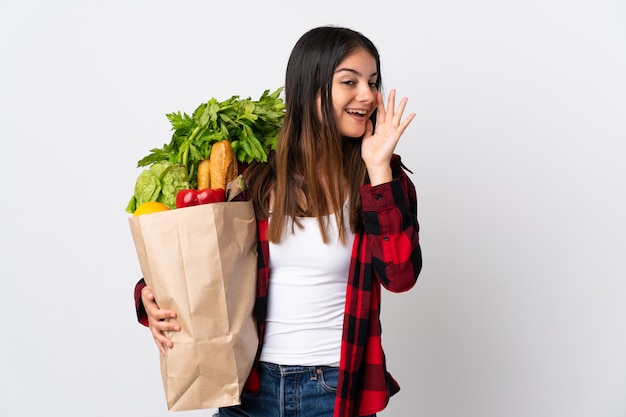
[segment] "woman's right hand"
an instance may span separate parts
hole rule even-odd
[[[146,286],[141,291],[141,298],[148,317],[149,327],[156,344],[162,355],[166,355],[166,348],[172,348],[173,344],[169,338],[165,335],[164,331],[180,331],[180,325],[174,320],[176,317],[176,313],[171,310],[160,309],[155,300],[154,294],[150,288]]]

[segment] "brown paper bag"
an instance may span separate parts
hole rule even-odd
[[[174,411],[221,407],[240,404],[240,395],[253,363],[258,344],[258,336],[252,313],[256,292],[257,261],[255,216],[251,202],[226,202],[208,204],[131,217],[129,221],[141,268],[146,283],[154,292],[159,307],[176,311],[181,331],[168,334],[174,345],[165,356],[161,355],[161,370],[168,410]]]

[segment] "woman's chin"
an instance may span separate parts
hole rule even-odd
[[[365,132],[365,129],[360,129],[358,130],[354,130],[346,132],[345,131],[342,135],[347,138],[352,139],[358,139],[362,138]]]

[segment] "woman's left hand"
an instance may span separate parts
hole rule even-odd
[[[388,97],[386,110],[380,91],[377,95],[377,111],[376,126],[375,133],[372,122],[368,120],[362,142],[361,155],[366,165],[372,186],[378,185],[392,180],[390,161],[396,146],[401,136],[410,123],[415,117],[415,113],[411,113],[402,121],[402,116],[408,99],[405,97],[400,100],[396,109],[395,102],[396,90],[392,89]]]

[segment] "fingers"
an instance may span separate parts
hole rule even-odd
[[[155,321],[160,321],[168,319],[172,319],[176,318],[176,313],[172,310],[160,309],[156,302],[154,294],[149,287],[143,287],[141,294],[143,304],[149,319],[153,319]]]
[[[414,113],[410,113],[404,121],[400,124],[401,133],[403,133],[405,129],[406,129],[416,116],[416,114]]]
[[[159,350],[163,356],[165,356],[168,348],[172,349],[173,344],[164,334],[157,331],[151,326],[150,328],[156,345]]]
[[[398,128],[401,134],[415,117],[415,113],[409,114],[403,122],[402,117],[408,101],[408,97],[403,97],[396,106],[396,90],[392,88],[387,98],[386,109],[380,91],[377,96],[377,125],[381,124],[385,124],[394,128]]]
[[[162,315],[156,315],[154,316],[149,316],[149,327],[156,345],[162,354],[165,355],[167,348],[173,348],[173,344],[171,340],[168,336],[168,333],[180,331],[180,325],[176,322],[171,320],[161,319],[158,320],[154,318]]]
[[[395,113],[395,104],[396,90],[392,89],[389,94],[387,100],[387,112],[389,112],[392,119]]]
[[[384,123],[391,120],[393,118],[395,111],[395,102],[396,90],[392,89],[387,97],[387,101],[386,108],[383,100],[381,91],[377,93],[377,123]]]
[[[154,301],[155,298],[153,293],[151,289],[149,287],[145,286],[141,291],[141,297],[144,304],[147,302]]]
[[[393,123],[397,128],[400,134],[402,134],[415,117],[417,115],[414,113],[410,113],[402,122],[401,119],[402,113],[404,112],[408,98],[403,98],[399,104],[398,109],[398,115],[396,119],[395,119]]]
[[[180,326],[176,325],[162,325],[168,322],[157,322],[156,324],[150,323],[150,330],[156,345],[160,352],[164,355],[166,354],[166,349],[170,349],[173,348],[173,343],[169,337],[168,337],[166,332],[176,331],[180,331]]]
[[[147,287],[142,289],[141,295],[148,319],[148,324],[154,340],[161,354],[165,355],[167,348],[172,348],[173,344],[167,335],[166,332],[180,331],[180,325],[175,321],[176,315],[174,311],[159,308],[155,300],[154,293]]]
[[[396,90],[392,89],[388,97],[387,110],[387,116],[389,116],[391,122],[394,127],[399,127],[403,125],[407,126],[412,121],[415,116],[415,113],[409,114],[405,120],[401,121],[404,112],[408,101],[408,97],[403,97],[399,102],[396,109],[395,102],[396,104]]]

